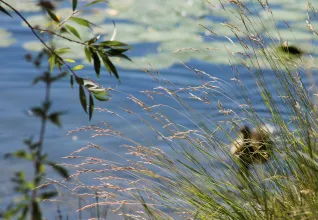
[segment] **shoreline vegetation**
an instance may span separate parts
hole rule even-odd
[[[127,136],[106,122],[97,125],[87,126],[70,132],[91,132],[93,137],[103,138],[116,137],[122,139],[126,143],[119,147],[127,149],[127,155],[118,157],[127,158],[127,164],[118,164],[114,161],[107,161],[101,158],[93,158],[80,155],[87,149],[94,149],[103,153],[105,149],[92,143],[65,158],[74,162],[63,164],[76,170],[72,177],[74,181],[70,186],[84,188],[90,193],[79,194],[76,196],[98,198],[99,202],[94,202],[82,207],[78,211],[105,206],[126,219],[265,219],[315,219],[318,215],[317,211],[318,173],[317,133],[317,108],[314,102],[315,92],[315,66],[309,66],[302,48],[284,40],[277,29],[276,36],[269,35],[261,19],[250,19],[251,15],[255,16],[253,7],[262,7],[261,13],[265,13],[276,27],[276,23],[268,1],[254,1],[250,4],[242,1],[233,0],[231,9],[223,8],[230,16],[236,16],[241,25],[238,27],[230,23],[225,23],[236,37],[231,39],[225,36],[240,52],[232,52],[231,48],[227,48],[229,55],[229,63],[233,76],[229,81],[222,80],[209,73],[184,65],[185,69],[200,77],[202,85],[181,88],[166,79],[155,68],[144,71],[161,85],[151,91],[142,91],[148,96],[146,100],[126,94],[133,103],[141,108],[140,112],[122,108],[122,112],[113,112],[107,109],[98,109],[126,123],[125,114],[134,115],[149,127],[149,131],[166,145],[171,147],[166,153],[150,141],[148,132],[144,135],[132,123],[130,127],[136,131],[136,137]],[[240,160],[231,155],[231,143],[236,139],[235,135],[243,124],[257,128],[263,127],[268,124],[276,130],[267,134],[274,143],[271,157],[262,164],[250,164],[248,172],[240,172]],[[185,101],[188,99],[195,99],[211,110],[217,111],[224,116],[221,122],[198,112]],[[260,117],[248,95],[259,96],[267,112]],[[309,30],[313,32],[313,39],[317,37],[310,21],[318,12],[309,1],[306,20]],[[256,82],[257,88],[247,88],[239,78],[248,73]],[[232,109],[226,109],[217,97],[223,96],[237,106]],[[173,99],[180,107],[166,105],[164,102],[155,102],[158,97]],[[95,185],[85,185],[85,175],[94,177],[101,182]],[[245,57],[241,65],[231,64],[231,59]],[[179,123],[178,117],[186,119],[190,127]],[[304,84],[305,79],[311,83],[309,87]],[[215,36],[213,30],[203,27]],[[258,32],[261,25],[264,29],[262,33]],[[265,75],[271,74],[270,81]],[[123,212],[123,207],[131,212]],[[264,70],[264,65],[271,70]]]
[[[116,88],[106,89],[94,82],[78,77],[74,71],[82,69],[83,64],[71,68],[60,55],[53,50],[51,56],[50,69],[66,64],[79,86],[79,99],[84,110],[91,118],[94,110],[109,116],[118,118],[118,124],[125,125],[133,131],[128,134],[105,121],[70,131],[68,135],[81,132],[90,132],[93,138],[105,139],[105,146],[90,143],[65,157],[62,164],[47,163],[62,174],[62,180],[44,179],[45,171],[41,170],[43,134],[40,150],[36,153],[36,175],[30,212],[40,212],[40,202],[50,202],[61,207],[76,200],[76,213],[78,219],[85,219],[84,212],[91,213],[91,219],[200,219],[204,220],[217,219],[240,219],[244,220],[267,219],[316,219],[318,215],[318,158],[317,139],[318,113],[315,101],[316,91],[315,79],[317,74],[315,56],[295,42],[286,41],[280,33],[278,25],[286,25],[291,33],[288,22],[278,22],[272,12],[270,2],[263,0],[225,0],[213,1],[202,1],[215,8],[215,3],[231,17],[236,17],[236,23],[222,22],[233,33],[232,37],[218,36],[211,27],[200,24],[203,30],[208,31],[213,40],[224,39],[228,41],[224,47],[228,52],[229,80],[220,79],[213,74],[182,63],[186,71],[198,77],[201,84],[181,87],[168,80],[156,68],[143,69],[145,75],[154,79],[159,85],[151,91],[141,91],[143,96],[137,97],[123,92]],[[268,127],[274,128],[275,132],[265,132],[272,144],[271,152],[262,163],[249,163],[242,172],[242,159],[233,155],[231,147],[243,125],[256,129]],[[130,47],[126,44],[112,40],[99,43],[96,37],[82,43],[86,49],[88,59],[93,60],[96,76],[100,75],[101,59],[105,64],[106,68],[119,80],[118,72],[107,56],[119,56],[129,60],[124,54]],[[104,101],[109,100],[108,92],[125,95],[133,107],[129,108],[120,107],[120,111],[116,112],[94,106],[93,98]],[[309,0],[304,24],[312,34],[312,48],[318,35],[312,24],[317,20],[318,11]],[[203,107],[222,116],[219,120],[203,113],[189,104],[187,100],[196,100]],[[123,144],[117,147],[119,152],[112,152],[107,149],[108,138],[120,138]],[[130,114],[149,128],[146,132],[140,130],[133,122],[124,117]],[[57,190],[46,197],[42,197],[35,194],[53,185]],[[252,88],[244,84],[241,78],[247,75],[254,80],[257,87]],[[250,96],[261,102],[264,113],[260,114]],[[52,12],[48,12],[58,26],[62,26],[60,19]],[[89,157],[89,151],[97,151],[101,157]],[[81,39],[71,26],[67,28],[77,38],[76,42]],[[104,159],[105,154],[113,154],[114,161]],[[267,29],[269,25],[273,25],[276,31],[273,35]],[[63,219],[62,212],[58,207],[58,219]],[[73,1],[73,11],[77,10],[77,1]],[[90,100],[89,109],[85,95],[89,95]],[[187,48],[188,52],[195,52],[196,48]],[[231,109],[221,99],[231,103]],[[173,100],[174,104],[167,104],[166,100]],[[261,20],[266,13],[266,24]],[[219,66],[220,73],[225,71]],[[60,121],[53,120],[58,126]],[[166,146],[165,151],[159,146]]]
[[[57,41],[66,41],[68,45],[77,44],[81,46],[82,52],[88,61],[93,63],[97,79],[100,76],[102,63],[106,70],[120,82],[120,78],[117,70],[112,61],[113,57],[119,57],[131,61],[125,54],[130,48],[130,45],[114,40],[116,33],[116,27],[114,22],[114,27],[113,36],[109,39],[105,41],[100,41],[100,36],[94,36],[86,40],[82,40],[83,35],[77,31],[81,28],[92,29],[91,25],[96,25],[88,20],[78,17],[81,13],[91,6],[100,3],[107,2],[103,0],[96,0],[79,6],[77,0],[72,1],[72,10],[69,15],[63,14],[56,14],[56,6],[53,2],[39,0],[37,2],[30,3],[29,7],[35,4],[39,7],[45,16],[40,23],[44,26],[42,30],[39,25],[32,25],[20,10],[20,11],[10,4],[21,6],[20,1],[7,3],[7,1],[0,0],[0,10],[1,14],[12,18],[15,16],[20,19],[38,42],[40,46],[37,54],[29,53],[25,55],[25,59],[32,64],[37,71],[42,72],[34,78],[32,84],[44,84],[44,99],[37,98],[40,103],[39,105],[30,107],[28,113],[34,117],[33,121],[39,120],[40,129],[37,135],[25,138],[23,142],[26,147],[5,154],[3,158],[14,158],[22,160],[31,164],[31,175],[23,169],[16,171],[11,179],[13,186],[14,194],[14,198],[2,202],[6,205],[6,208],[0,211],[0,218],[7,219],[24,219],[39,220],[44,218],[45,215],[42,201],[53,200],[59,193],[47,184],[43,184],[48,177],[48,173],[47,168],[51,169],[58,176],[64,179],[68,179],[70,175],[66,168],[50,160],[49,156],[45,151],[46,136],[49,124],[59,127],[63,126],[59,117],[67,112],[53,110],[52,105],[53,101],[51,95],[51,90],[55,83],[65,77],[70,77],[70,87],[74,89],[74,84],[78,91],[80,104],[90,120],[91,120],[95,108],[94,101],[109,101],[111,98],[106,89],[95,81],[87,77],[82,77],[77,71],[83,69],[84,65],[74,65],[77,61],[63,56],[73,50],[71,47],[61,47],[56,44]],[[62,219],[61,211],[58,207],[58,218]],[[77,25],[76,27],[69,25],[71,20]]]

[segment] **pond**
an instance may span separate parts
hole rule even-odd
[[[119,156],[116,160],[114,155],[124,155],[126,151],[120,147],[124,142],[116,138],[100,137],[92,139],[90,132],[73,133],[67,136],[68,131],[87,125],[99,124],[103,120],[127,135],[141,140],[145,137],[167,152],[171,148],[153,134],[145,124],[133,115],[125,113],[121,108],[142,112],[141,109],[128,99],[129,95],[146,99],[146,96],[139,91],[151,90],[161,85],[141,69],[158,69],[161,80],[168,80],[178,87],[190,87],[202,85],[202,81],[199,76],[188,70],[185,66],[205,72],[229,84],[230,90],[233,76],[229,61],[229,48],[238,53],[234,34],[224,24],[227,20],[226,15],[218,1],[176,0],[172,1],[156,0],[117,0],[111,2],[109,6],[94,6],[94,9],[85,11],[83,17],[89,16],[89,20],[97,24],[92,30],[80,28],[80,32],[84,39],[100,34],[103,39],[110,39],[114,30],[113,20],[116,24],[117,33],[115,39],[132,45],[132,49],[128,54],[134,62],[114,60],[119,69],[121,80],[120,84],[103,69],[99,83],[106,87],[114,87],[120,92],[111,92],[112,101],[95,103],[97,107],[120,113],[127,120],[125,123],[113,115],[96,111],[91,122],[80,106],[77,90],[70,87],[69,79],[65,79],[55,84],[52,92],[53,108],[68,111],[62,119],[63,127],[60,129],[50,125],[46,134],[45,149],[51,160],[65,162],[61,159],[90,142],[95,143],[107,149],[102,157],[107,160],[115,160],[123,164],[125,160]],[[35,53],[42,48],[31,32],[15,14],[12,18],[1,14],[0,41],[1,58],[0,63],[1,96],[0,101],[1,122],[0,127],[1,155],[24,147],[23,140],[37,133],[40,128],[39,122],[34,117],[29,109],[43,99],[44,90],[42,85],[32,85],[32,79],[40,73],[33,65],[24,60],[25,53]],[[278,0],[271,3],[274,16],[281,34],[281,38],[291,43],[299,45],[305,50],[315,55],[313,45],[316,45],[315,38],[306,26],[306,4],[296,0]],[[0,158],[0,174],[0,197],[3,203],[0,207],[4,207],[14,196],[10,179],[14,172],[23,169],[29,174],[32,174],[31,166],[19,160],[6,160]],[[210,106],[184,96],[190,106],[207,119],[221,122],[226,117],[215,107],[219,100],[225,109],[236,109],[236,104],[226,97],[215,94],[215,99]],[[257,112],[264,118],[268,113],[259,96],[253,96],[257,88],[253,77],[248,72],[240,75],[240,79],[248,89],[249,97]],[[16,0],[13,4],[33,24],[41,23],[44,17],[33,1]],[[69,56],[86,67],[78,73],[83,76],[94,77],[93,67],[86,62],[80,46],[73,44],[72,48],[75,52]],[[258,1],[243,1],[250,7],[255,4],[254,10],[260,13],[266,27],[256,27],[260,33],[265,28],[273,37],[276,30],[267,16],[256,3]],[[57,14],[64,18],[71,13],[68,0],[58,3]],[[176,112],[167,111],[167,115],[174,117],[175,121],[190,129],[194,125],[185,117],[175,116]],[[156,103],[164,103],[181,111],[181,107],[171,98],[158,98]],[[238,91],[227,91],[239,101],[245,102]],[[271,71],[266,69],[264,78],[270,81],[272,76]],[[101,157],[100,152],[91,150],[88,155]],[[69,46],[69,42],[59,41],[57,47]],[[219,37],[214,36],[200,24],[213,30]],[[294,31],[290,32],[284,23],[285,19]],[[234,24],[239,25],[233,15],[230,21]],[[56,207],[53,207],[50,215],[55,215]],[[305,80],[304,83],[309,87],[311,82]],[[214,125],[207,123],[213,131]],[[318,27],[318,21],[311,24]],[[311,2],[318,5],[318,0]],[[254,14],[251,19],[258,19]]]

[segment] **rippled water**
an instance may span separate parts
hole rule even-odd
[[[12,33],[17,41],[9,47],[0,48],[1,55],[0,64],[0,93],[0,115],[1,120],[0,127],[1,155],[25,147],[22,143],[24,138],[37,134],[40,126],[38,120],[29,114],[28,109],[32,106],[37,105],[43,97],[43,85],[32,86],[31,81],[39,72],[29,63],[24,60],[24,56],[27,52],[24,48],[24,44],[35,39],[28,29],[21,26],[21,22],[17,16],[12,19],[6,16],[1,15],[1,28],[5,29]],[[78,91],[70,89],[69,80],[66,79],[55,84],[53,88],[53,107],[59,110],[65,110],[69,113],[62,118],[64,128],[60,129],[50,125],[46,134],[45,149],[51,160],[62,161],[61,157],[65,156],[91,142],[98,144],[109,151],[102,155],[103,159],[114,159],[114,154],[109,152],[120,154],[126,153],[124,149],[119,147],[124,142],[118,139],[100,137],[92,140],[89,133],[80,133],[66,136],[67,131],[89,124],[96,124],[104,120],[129,136],[139,137],[135,130],[128,124],[121,122],[110,114],[95,112],[93,120],[88,123],[88,118],[83,111],[78,100]],[[112,93],[112,100],[108,102],[99,102],[96,106],[120,113],[119,107],[140,111],[136,105],[127,99],[128,93],[138,97],[145,97],[138,91],[145,90],[150,90],[159,85],[147,74],[137,69],[120,69],[121,83],[116,89],[127,94]],[[32,172],[28,165],[19,160],[6,160],[0,159],[0,198],[7,203],[13,194],[9,179],[15,171],[26,168],[27,173]],[[171,63],[170,67],[160,69],[160,74],[180,87],[201,85],[200,77],[189,71],[182,65],[177,63]],[[229,66],[221,63],[217,65],[210,62],[204,62],[194,57],[188,60],[187,65],[206,72],[213,76],[231,83],[232,74]],[[257,85],[248,72],[241,74],[240,78],[249,90],[250,98],[254,105],[256,110],[262,117],[268,114],[258,96],[253,96]],[[214,121],[222,120],[222,116],[215,107],[210,107],[194,100],[188,99],[189,104],[201,114]],[[133,125],[139,129],[140,133],[151,140],[164,150],[168,151],[170,148],[158,140],[141,121],[131,115],[124,114],[125,118],[131,121]],[[158,43],[148,43],[140,41],[134,45],[134,50],[130,55],[137,57],[146,54],[148,50],[153,52],[158,47]],[[98,82],[105,86],[111,86],[117,84],[116,79],[104,73]],[[217,100],[221,100],[224,108],[235,108],[234,104],[220,95],[220,97],[214,97],[217,105]],[[193,126],[188,119],[179,116],[174,119],[184,126]],[[172,99],[158,100],[181,109]],[[265,78],[270,81],[272,77],[271,71],[267,71]],[[101,156],[95,151],[90,151],[90,156]],[[111,19],[105,18],[104,23],[110,23]],[[237,100],[244,101],[237,93]],[[174,112],[166,112],[174,118]],[[125,162],[119,156],[118,162]],[[92,67],[88,67],[89,71],[93,73]],[[309,85],[309,81],[305,81],[305,85]],[[26,13],[31,16],[31,13]]]

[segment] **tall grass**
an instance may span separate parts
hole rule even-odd
[[[142,91],[149,98],[145,101],[128,94],[129,99],[143,110],[138,112],[123,108],[121,113],[115,112],[105,109],[98,109],[131,126],[135,133],[132,137],[123,133],[105,122],[98,125],[83,127],[75,131],[93,131],[93,136],[116,137],[122,139],[128,155],[120,155],[110,152],[120,158],[128,158],[126,164],[95,158],[80,155],[83,151],[93,148],[103,153],[108,152],[107,148],[91,144],[75,152],[67,158],[81,161],[80,165],[73,162],[65,165],[75,168],[77,172],[72,176],[74,187],[70,192],[75,192],[79,187],[93,192],[80,195],[98,198],[99,202],[87,205],[80,210],[105,205],[111,206],[113,211],[118,212],[125,206],[134,212],[123,216],[133,219],[214,219],[315,219],[318,214],[318,173],[317,134],[317,108],[313,100],[315,93],[312,58],[309,54],[301,55],[293,55],[287,42],[282,46],[284,40],[277,28],[275,37],[267,32],[268,24],[276,25],[270,6],[267,1],[254,1],[247,4],[235,0],[231,1],[220,1],[221,9],[226,11],[229,16],[236,16],[239,26],[229,23],[223,23],[235,33],[236,39],[223,38],[233,43],[233,48],[228,48],[231,76],[228,80],[220,79],[209,73],[184,65],[186,70],[193,72],[200,78],[201,85],[189,86],[182,88],[167,80],[153,68],[145,71],[161,84],[152,91]],[[243,123],[257,128],[269,126],[274,127],[275,132],[268,132],[274,143],[274,153],[266,164],[253,164],[246,173],[240,172],[239,161],[230,154],[230,147],[239,128]],[[127,114],[133,115],[150,129],[145,134],[125,118]],[[307,21],[309,29],[315,38],[316,33],[310,24],[311,18],[318,13],[308,2]],[[217,118],[211,117],[192,107],[189,100],[199,102]],[[251,88],[244,84],[240,77],[247,75],[253,78],[257,87]],[[254,11],[258,6],[268,16],[267,24]],[[84,178],[93,178],[99,182],[93,186],[85,183]],[[219,40],[215,32],[208,27],[203,27]],[[150,133],[154,134],[159,141],[151,140]],[[159,148],[158,144],[165,146],[166,152]]]

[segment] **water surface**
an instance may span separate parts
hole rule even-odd
[[[108,160],[114,159],[114,152],[120,155],[126,153],[125,149],[119,147],[124,143],[121,139],[100,137],[92,140],[88,132],[84,132],[67,136],[68,131],[82,126],[96,124],[105,121],[114,126],[123,133],[141,140],[146,137],[165,151],[169,151],[170,147],[160,140],[139,120],[131,115],[123,113],[120,108],[128,108],[144,114],[134,103],[127,99],[128,94],[145,99],[145,96],[140,93],[141,90],[150,90],[160,85],[139,68],[119,68],[119,73],[121,77],[121,83],[115,88],[123,93],[112,92],[112,100],[108,102],[97,102],[96,106],[109,109],[110,111],[119,112],[139,130],[140,134],[127,123],[121,122],[112,115],[95,111],[93,119],[89,123],[87,115],[83,112],[78,99],[78,90],[70,88],[68,79],[61,80],[52,87],[53,109],[65,110],[69,113],[62,118],[63,126],[60,130],[52,125],[48,126],[45,142],[45,150],[52,161],[64,162],[61,158],[91,142],[98,144],[107,150],[103,155],[96,151],[89,151],[91,157],[98,156]],[[43,85],[31,85],[32,79],[40,73],[29,63],[24,60],[24,55],[28,52],[25,48],[25,43],[36,40],[30,30],[22,26],[20,19],[16,16],[12,19],[6,16],[1,15],[1,28],[5,29],[13,34],[15,41],[11,46],[0,48],[1,53],[0,66],[1,73],[0,78],[0,103],[1,120],[0,127],[1,155],[25,147],[22,143],[23,139],[36,135],[40,128],[39,122],[29,112],[30,107],[39,104],[39,100],[43,100],[44,92]],[[23,169],[31,176],[32,170],[29,165],[20,160],[8,160],[0,159],[0,195],[5,205],[14,195],[10,178],[14,172]],[[179,87],[198,86],[203,82],[196,74],[188,71],[182,64],[174,61],[168,65],[159,64],[161,77],[168,79]],[[210,75],[226,81],[232,83],[231,79],[233,75],[229,66],[224,62],[217,62],[203,60],[192,55],[187,57],[186,64],[191,67],[204,71]],[[203,105],[202,103],[192,99],[187,99],[188,103],[199,113],[211,120],[218,121],[225,120],[225,116],[219,113],[216,107],[218,99],[222,102],[224,108],[229,109],[238,108],[235,104],[222,96],[215,96],[214,106]],[[168,42],[148,42],[140,40],[132,43],[134,48],[130,55],[137,58],[151,54],[160,54],[160,48],[167,48]],[[249,90],[250,98],[260,116],[265,117],[269,115],[259,97],[254,95],[256,90],[256,85],[254,80],[248,72],[241,72],[240,79]],[[104,70],[98,82],[106,87],[116,85],[117,81]],[[166,111],[167,115],[174,117],[175,121],[189,128],[195,127],[190,121],[172,111]],[[158,102],[173,106],[177,109],[182,110],[173,99],[163,99],[158,98]],[[93,68],[88,65],[83,74],[94,76]],[[243,98],[234,90],[232,95],[239,101],[243,102]],[[272,72],[267,70],[265,78],[270,81],[273,77]],[[107,17],[102,20],[106,24],[111,24],[111,19]],[[203,45],[214,44],[208,40],[204,40]],[[123,158],[117,157],[117,162],[125,162]],[[195,34],[187,36],[190,38],[197,39]],[[26,15],[33,16],[32,12],[27,12]],[[200,45],[196,40],[189,41]],[[173,51],[165,51],[164,55],[170,53]],[[304,84],[310,85],[305,79]],[[120,24],[118,30],[120,35]],[[213,130],[213,125],[209,125]],[[156,58],[160,59],[161,55]]]

